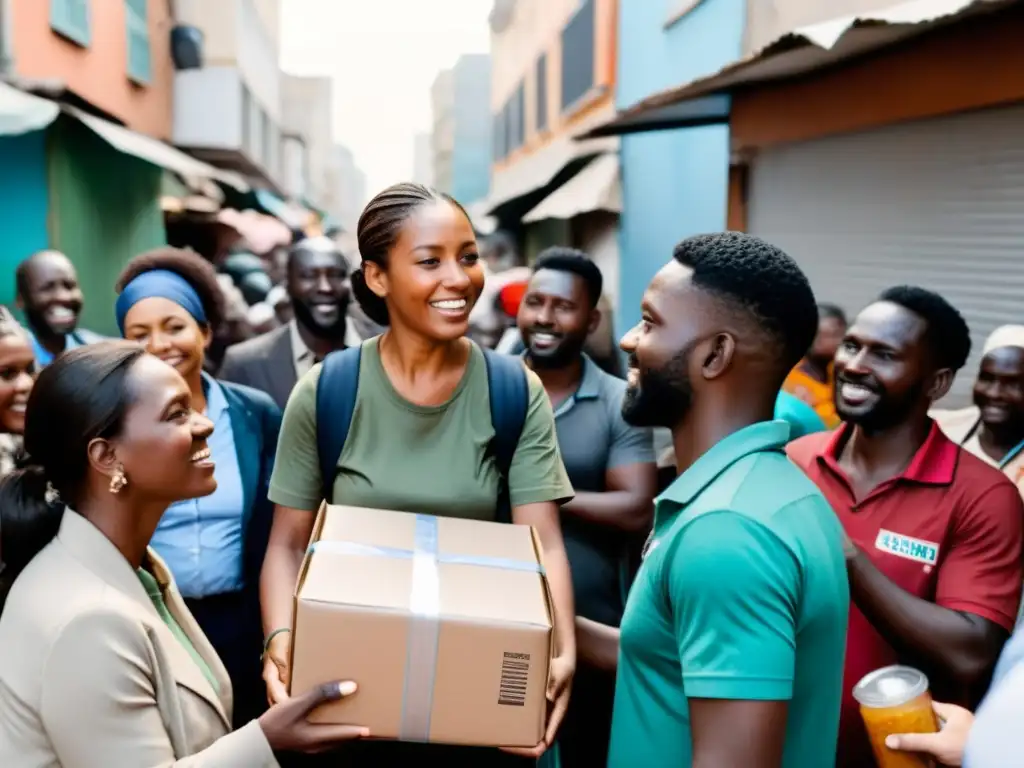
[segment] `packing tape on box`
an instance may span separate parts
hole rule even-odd
[[[358,556],[373,556],[408,559],[413,561],[410,601],[411,614],[405,671],[400,738],[404,741],[428,742],[437,661],[440,609],[439,564],[459,564],[545,574],[540,563],[513,559],[462,555],[446,555],[438,553],[438,526],[436,517],[428,515],[415,515],[414,549],[382,547],[343,541],[320,541],[310,544],[309,553],[321,552]]]

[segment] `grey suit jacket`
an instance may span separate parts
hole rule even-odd
[[[217,377],[226,381],[248,386],[267,393],[281,409],[285,408],[289,396],[297,381],[289,325],[284,325],[267,333],[232,346],[227,349]]]
[[[56,539],[44,548],[15,581],[0,621],[0,767],[9,768],[274,768],[278,766],[259,724],[255,720],[234,733],[230,733],[231,687],[227,672],[185,605],[166,567],[150,549],[151,570],[164,587],[167,606],[217,680],[217,690],[158,614],[132,566],[96,527],[69,509]]]

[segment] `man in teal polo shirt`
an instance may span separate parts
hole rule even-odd
[[[622,621],[609,767],[824,768],[835,762],[849,597],[840,525],[824,497],[784,455],[790,427],[772,418],[776,397],[785,376],[809,346],[817,329],[816,301],[804,275],[786,253],[740,232],[691,237],[675,247],[674,259],[657,274],[643,297],[643,321],[623,338],[622,347],[630,356],[629,384],[622,415],[633,425],[670,427],[681,475],[656,502],[654,527]]]

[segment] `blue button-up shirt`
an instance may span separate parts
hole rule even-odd
[[[217,489],[211,496],[177,502],[171,505],[162,517],[150,544],[165,561],[173,574],[182,595],[189,598],[200,598],[239,590],[242,586],[244,494],[228,405],[222,388],[216,381],[210,381],[207,397],[207,417],[214,423],[214,430],[208,441],[215,467]]]
[[[104,338],[82,328],[65,335],[65,351],[102,340]],[[34,333],[29,330],[29,335],[38,368],[43,368],[53,362],[54,355],[41,344]]]

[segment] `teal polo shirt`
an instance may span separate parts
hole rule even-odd
[[[827,426],[814,409],[792,394],[780,390],[776,400],[774,418],[785,421],[789,424],[791,429],[790,440],[794,440],[809,434],[827,431]]]
[[[784,768],[819,768],[835,764],[849,598],[840,522],[819,490],[783,452],[791,431],[784,421],[754,424],[722,440],[700,458],[656,500],[653,537],[627,602],[622,622],[609,768],[682,768],[693,765],[688,698],[789,701],[783,762]]]

